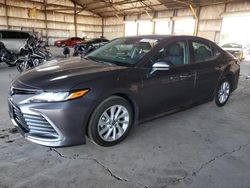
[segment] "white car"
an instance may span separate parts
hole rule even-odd
[[[233,43],[228,43],[226,44],[225,44],[221,46],[222,48],[223,49],[227,51],[233,55],[241,61],[242,60],[245,58],[245,49],[241,44]]]
[[[25,44],[27,40],[32,34],[28,32],[23,31],[9,30],[0,30],[0,41],[3,42],[6,48],[14,53],[19,54],[22,47],[24,47]]]

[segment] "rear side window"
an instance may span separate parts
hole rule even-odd
[[[212,59],[213,59],[214,55],[213,56],[213,52],[209,44],[205,44],[207,43],[193,41],[192,43],[193,53],[194,62],[196,63],[201,62],[208,61]]]

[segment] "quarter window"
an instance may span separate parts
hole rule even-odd
[[[210,46],[207,45],[201,42],[192,42],[193,51],[194,57],[194,62],[201,62],[211,60],[213,57],[213,52]]]
[[[187,47],[186,42],[175,42],[159,50],[157,54],[151,59],[153,63],[154,62],[161,61],[170,63],[171,65],[175,66],[187,64],[189,63],[188,58]]]

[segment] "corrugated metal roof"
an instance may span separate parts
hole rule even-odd
[[[136,14],[140,13],[160,11],[164,10],[184,8],[188,8],[190,3],[193,7],[201,6],[205,6],[207,5],[216,4],[234,2],[239,2],[243,0],[71,0],[75,3],[81,6],[86,10],[90,11],[102,17],[112,16],[117,15],[122,16],[120,15]]]

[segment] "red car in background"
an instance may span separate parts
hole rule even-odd
[[[70,47],[74,47],[75,45],[84,41],[85,41],[85,38],[75,37],[71,37],[73,38],[69,38],[64,40],[59,40],[55,41],[54,45],[58,47],[66,46]]]

